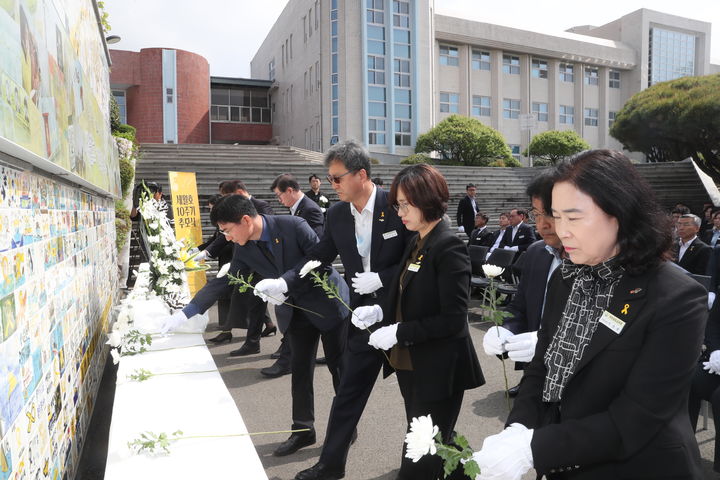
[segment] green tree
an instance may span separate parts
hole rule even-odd
[[[424,134],[418,136],[415,149],[416,153],[424,153],[437,152],[444,161],[459,162],[464,165],[487,166],[499,159],[509,162],[512,157],[511,152],[502,135],[498,131],[484,125],[479,121],[475,119],[458,115],[451,115]]]
[[[552,130],[537,134],[532,139],[528,148],[522,154],[527,157],[530,153],[533,157],[539,157],[540,162],[536,161],[535,165],[553,165],[562,159],[584,150],[591,149],[589,144],[573,130],[566,130],[560,131]]]
[[[431,165],[433,164],[433,159],[426,154],[417,154],[417,153],[404,158],[400,162],[401,165],[407,165],[425,163]]]
[[[720,182],[720,74],[698,77],[685,77],[653,85],[631,97],[617,114],[615,122],[610,130],[611,135],[623,144],[626,150],[643,152],[651,162],[678,161],[691,156],[700,167],[716,180]]]

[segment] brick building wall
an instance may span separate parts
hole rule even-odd
[[[212,138],[213,142],[221,143],[225,142],[253,144],[261,144],[270,142],[272,138],[272,124],[254,124],[234,123],[212,122]]]

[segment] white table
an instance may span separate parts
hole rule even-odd
[[[184,435],[214,435],[248,433],[243,420],[217,369],[215,364],[200,334],[176,334],[165,337],[154,337],[151,349],[190,346],[185,348],[143,353],[139,355],[122,357],[118,370],[105,476],[106,480],[175,479],[223,479],[268,480],[250,436],[218,438],[185,439],[171,442],[169,454],[136,454],[128,448],[127,443],[146,431],[171,433],[181,429]],[[208,373],[157,376],[141,382],[127,380],[128,376],[141,367],[154,373],[213,370]]]

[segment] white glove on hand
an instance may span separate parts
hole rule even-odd
[[[352,285],[355,292],[361,295],[369,294],[375,292],[383,286],[378,273],[374,272],[361,272],[356,274],[352,281]]]
[[[711,310],[713,306],[716,296],[717,295],[713,292],[709,292],[708,295],[708,310]]]
[[[531,444],[533,430],[516,423],[499,434],[486,438],[483,444],[482,450],[473,454],[473,458],[481,469],[481,473],[475,480],[518,480],[533,467]]]
[[[465,231],[464,226],[460,225],[462,226],[458,226],[457,229],[458,233],[465,233]]]
[[[371,334],[367,343],[377,349],[388,350],[397,344],[397,333],[398,323],[380,328]]]
[[[537,342],[537,331],[527,332],[528,333],[517,334],[508,338],[505,344],[505,348],[508,353],[508,357],[515,362],[530,362],[534,355]]]
[[[208,254],[207,250],[202,250],[204,251],[200,251],[194,258],[195,261],[198,262],[203,261],[210,257],[209,252]]]
[[[273,300],[268,297],[274,297],[278,298],[288,291],[288,287],[286,281],[281,278],[276,279],[266,279],[262,280],[255,285],[254,294],[260,297],[265,301]]]
[[[171,315],[164,318],[160,330],[160,334],[165,334],[176,329],[181,325],[188,319],[181,309]]]
[[[362,306],[355,309],[351,317],[351,321],[355,327],[362,329],[366,329],[376,323],[381,321],[383,318],[383,313],[382,308],[378,305],[371,305],[367,306]]]
[[[503,248],[504,250],[508,250],[512,251],[517,252],[519,251],[519,247],[517,246],[504,246]]]
[[[709,361],[703,363],[703,368],[711,374],[716,374],[720,375],[720,350],[714,350],[710,356]]]
[[[484,350],[487,355],[501,355],[506,352],[505,343],[508,339],[514,335],[513,333],[505,328],[496,326],[490,328],[483,338],[483,346]]]

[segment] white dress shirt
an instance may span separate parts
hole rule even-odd
[[[697,237],[698,236],[693,236],[688,242],[684,242],[680,239],[680,245],[678,255],[678,260],[679,262],[682,258],[687,249]]]
[[[361,257],[363,266],[363,272],[370,272],[370,260],[372,236],[373,218],[377,189],[373,183],[373,190],[366,204],[361,212],[358,212],[354,205],[350,202],[350,211],[354,218],[355,224],[355,233],[358,253]]]
[[[500,242],[501,242],[507,227],[503,229],[501,229],[495,242],[492,246],[488,252],[486,256],[486,260],[488,259],[493,251],[499,247]]]
[[[300,195],[299,199],[290,207],[290,214],[294,216],[296,212],[300,202],[301,202],[305,195],[305,194],[301,192]]]

